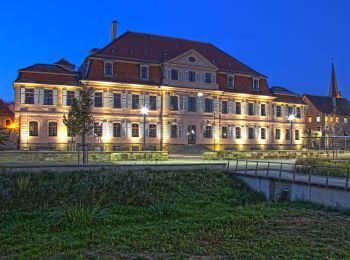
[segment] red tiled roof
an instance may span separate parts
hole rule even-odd
[[[34,64],[34,65],[21,69],[18,71],[35,72],[49,73],[68,74],[74,74],[74,72],[72,72],[58,65],[54,64]]]
[[[295,104],[304,104],[304,103],[301,96],[283,87],[276,87],[276,86],[270,88],[271,93],[276,97],[275,101],[278,102],[290,103]]]
[[[58,61],[53,64],[55,64],[65,66],[74,67],[76,66],[65,59],[63,58]]]
[[[5,116],[14,117],[14,113],[9,107],[9,105],[2,100],[0,98],[0,116]]]
[[[221,50],[210,43],[201,42],[182,39],[134,32],[127,32],[94,54],[90,55],[90,57],[96,57],[128,60],[148,62],[161,63],[166,60],[170,60],[192,49],[194,49],[203,56],[220,70],[223,71],[239,73],[251,75],[264,76]]]
[[[323,113],[328,114],[332,114],[333,112],[333,108],[332,97],[326,96],[320,96],[305,94],[304,97],[308,100],[313,103],[313,104],[317,109]],[[344,98],[336,98],[336,114],[339,115],[344,115],[349,116],[350,114],[350,104],[348,100]]]

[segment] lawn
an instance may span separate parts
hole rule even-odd
[[[151,259],[205,257],[220,258],[338,258],[350,258],[350,217],[345,213],[333,211],[303,203],[270,204],[265,202],[260,195],[251,191],[237,179],[229,177],[226,173],[208,170],[156,172],[146,171],[122,172],[113,171],[93,172],[22,174],[0,174],[0,258],[75,258],[139,258]]]

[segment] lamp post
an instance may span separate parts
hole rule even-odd
[[[293,122],[295,118],[294,114],[289,114],[288,119],[290,122],[290,149],[293,150]]]
[[[143,150],[145,150],[146,144],[146,117],[148,113],[149,110],[147,106],[142,106],[141,109],[141,113],[143,116]]]

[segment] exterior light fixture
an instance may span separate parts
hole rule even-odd
[[[197,96],[200,97],[202,97],[204,94],[202,92],[198,92]]]

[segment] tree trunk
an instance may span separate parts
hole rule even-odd
[[[86,136],[84,133],[82,136],[82,144],[83,160],[83,165],[87,165],[88,163],[88,153],[86,145]]]

